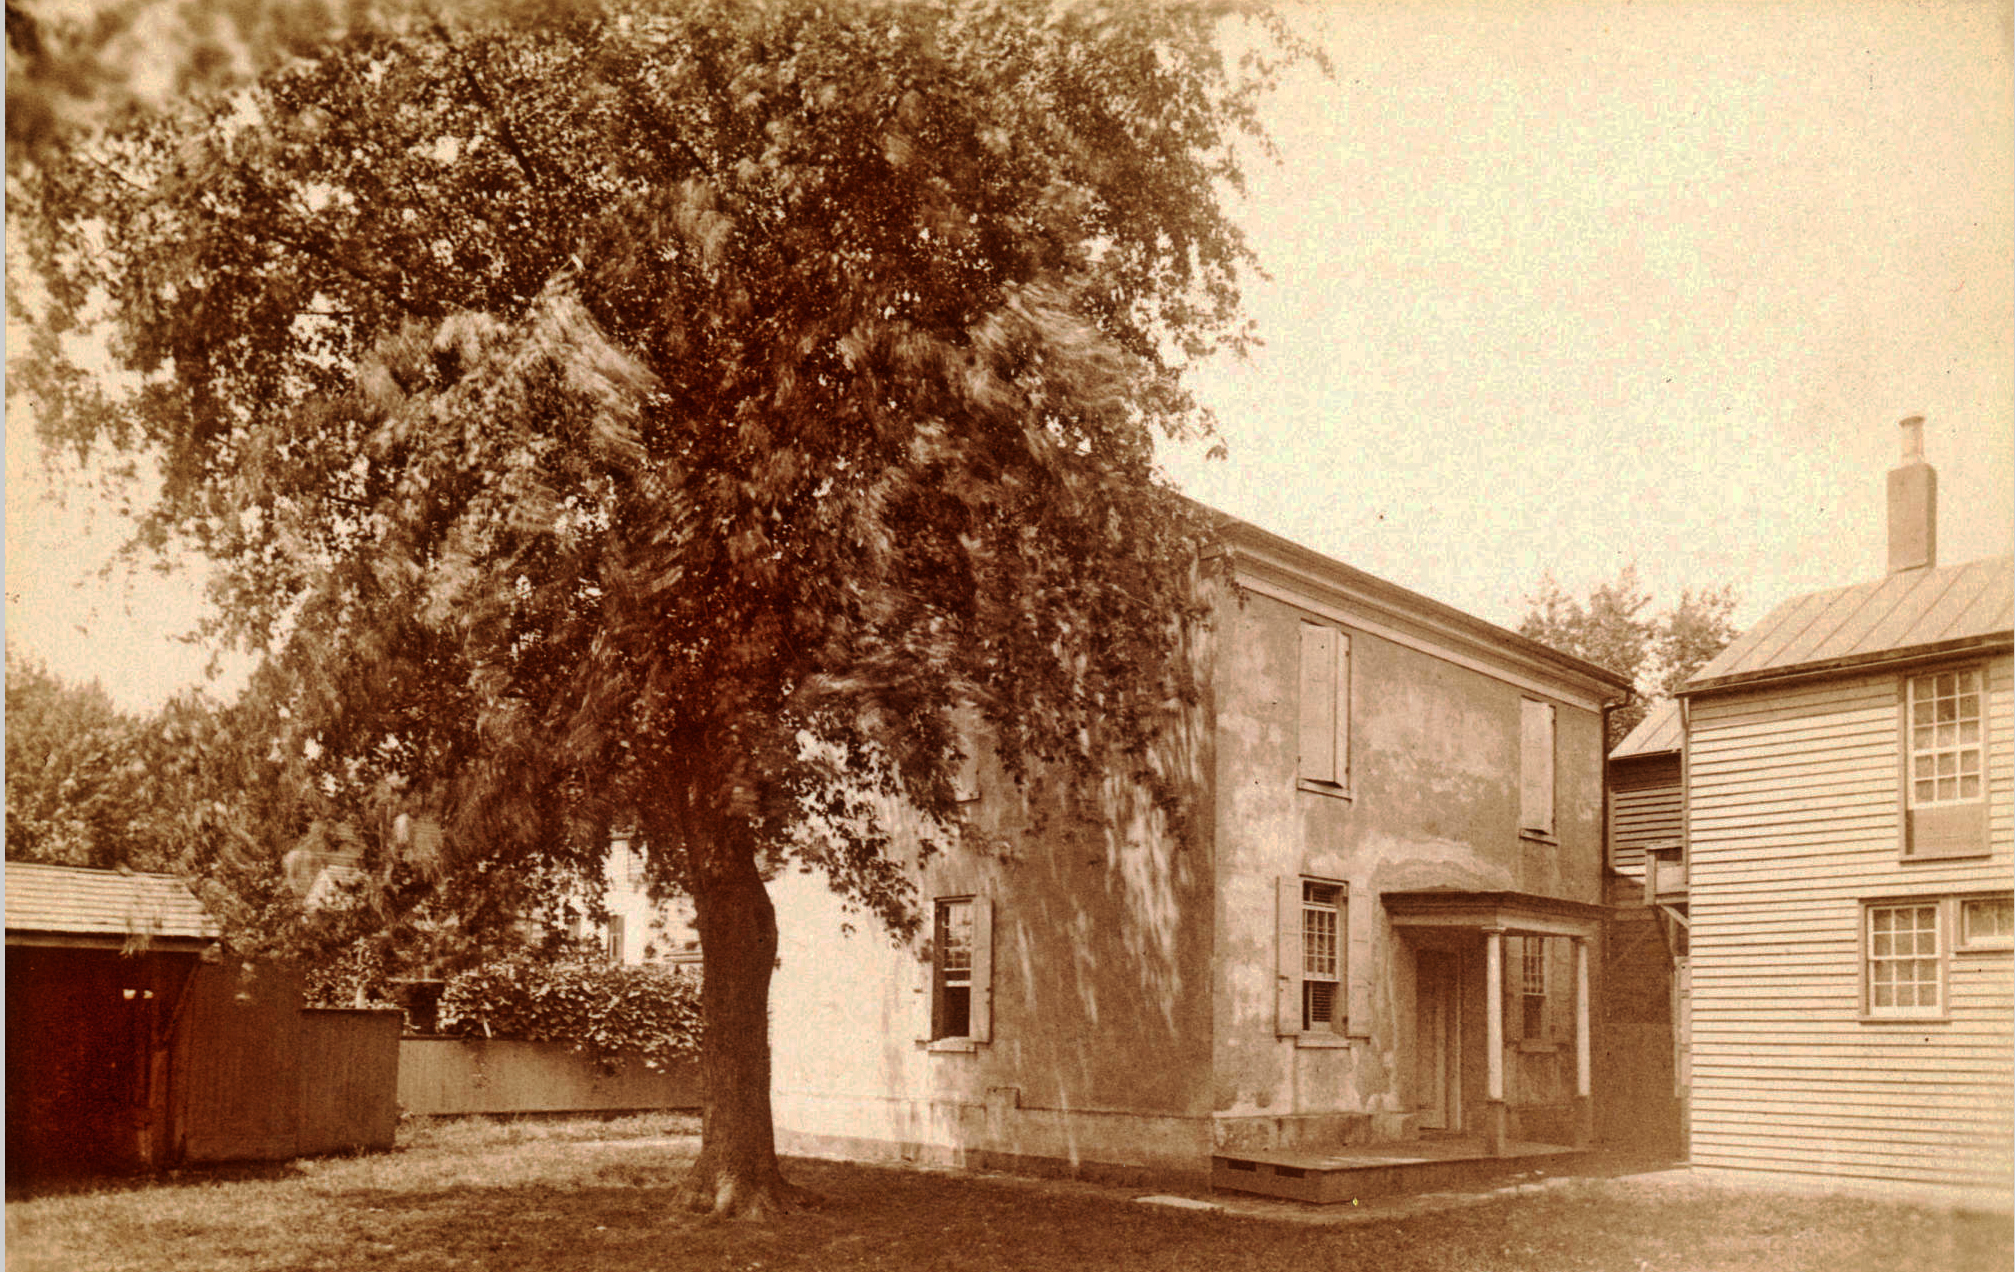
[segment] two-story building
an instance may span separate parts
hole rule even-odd
[[[2011,1182],[2011,1051],[2015,1051],[2011,829],[2011,559],[1937,565],[1936,475],[1922,459],[1920,418],[1903,421],[1905,462],[1889,475],[1889,572],[1879,579],[1787,600],[1700,670],[1683,690],[1685,851],[1691,978],[1690,1154],[1695,1165],[1835,1181],[1870,1180],[1993,1189],[2005,1202]]]
[[[788,874],[773,882],[783,942],[772,997],[774,1107],[781,1145],[974,1164],[1144,1167],[1295,1195],[1307,1157],[1405,1142],[1424,1155],[1458,1141],[1483,1155],[1588,1143],[1593,1123],[1591,1053],[1603,931],[1603,713],[1629,694],[1619,677],[1245,524],[1225,527],[1232,569],[1201,647],[1207,699],[1159,757],[1200,791],[1199,814],[1180,827],[1124,806],[1098,824],[1052,818],[1035,830],[1039,783],[1018,790],[980,761],[963,846],[931,858],[919,873],[925,937],[905,945],[843,908],[820,879]]]

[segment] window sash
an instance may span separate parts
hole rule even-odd
[[[1866,1007],[1870,1015],[1910,1015],[1940,1012],[1943,1008],[1943,957],[1939,901],[1876,905],[1867,908],[1865,965]]]
[[[982,944],[991,938],[979,897],[943,899],[935,902],[931,967],[931,1039],[968,1039],[974,1041],[991,1041],[990,968],[982,965],[987,953]]]
[[[1981,948],[2006,948],[2015,943],[2015,897],[1972,897],[1960,901],[1960,929],[1957,944],[1960,949]]]
[[[1911,808],[1978,802],[1984,797],[1984,678],[1979,668],[1914,676],[1908,682],[1907,794]]]

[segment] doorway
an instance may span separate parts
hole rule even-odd
[[[1447,1131],[1460,1128],[1460,1019],[1458,985],[1459,956],[1451,951],[1422,949],[1416,953],[1416,1097],[1419,1129]]]

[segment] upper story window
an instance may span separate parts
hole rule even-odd
[[[1910,710],[1909,747],[1911,781],[1910,798],[1913,808],[1978,800],[1982,791],[1982,697],[1979,669],[1913,677],[1909,685]]]
[[[1555,835],[1555,794],[1556,772],[1555,750],[1556,710],[1553,704],[1522,698],[1520,738],[1520,833],[1549,837]]]
[[[1298,783],[1302,788],[1333,794],[1348,794],[1350,782],[1349,727],[1350,648],[1348,635],[1334,627],[1304,621],[1300,626],[1299,670]]]
[[[1988,848],[1985,820],[1986,744],[1986,700],[1983,670],[1974,666],[1907,677],[1902,697],[1902,797],[1904,820],[1903,855],[1907,858],[1933,858],[1984,854]]]

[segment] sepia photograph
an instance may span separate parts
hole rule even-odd
[[[1395,1272],[2002,1272],[2015,1262],[2015,3],[1962,0],[7,0],[5,1257],[10,1272],[321,1269],[1391,1269]]]

